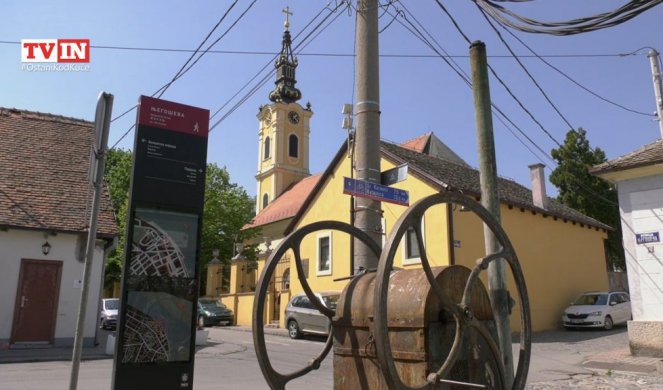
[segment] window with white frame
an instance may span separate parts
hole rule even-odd
[[[269,202],[269,197],[267,193],[264,193],[262,199],[262,209],[266,208]]]
[[[331,275],[332,271],[332,236],[331,232],[317,235],[317,275]]]
[[[403,258],[402,265],[416,264],[421,262],[421,250],[424,249],[419,247],[416,232],[413,226],[410,226],[405,233],[402,239],[403,247]],[[425,243],[425,239],[424,218],[422,217],[420,229],[421,229],[423,242]]]

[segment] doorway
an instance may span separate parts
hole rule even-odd
[[[57,314],[62,267],[62,261],[29,260],[24,258],[21,262],[10,344],[31,343],[38,343],[53,344]]]

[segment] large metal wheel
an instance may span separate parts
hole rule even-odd
[[[459,357],[465,335],[476,334],[487,345],[494,360],[491,364],[495,369],[488,388],[505,389],[504,366],[498,346],[489,332],[473,315],[470,303],[473,287],[478,281],[479,276],[493,260],[504,259],[509,264],[518,292],[521,307],[520,324],[520,350],[517,368],[511,390],[524,390],[530,360],[531,344],[531,322],[528,297],[524,277],[514,249],[500,224],[485,208],[475,201],[459,193],[445,192],[426,197],[409,208],[397,221],[382,252],[376,277],[375,308],[375,332],[377,357],[388,385],[391,389],[403,390],[437,388],[440,382],[449,382],[448,375]],[[401,381],[392,356],[387,319],[387,297],[390,277],[397,248],[408,228],[415,230],[420,251],[422,267],[433,290],[440,301],[443,309],[452,315],[456,323],[456,328],[454,342],[446,359],[437,372],[431,373],[420,387],[410,387]],[[420,221],[425,212],[431,207],[440,204],[455,204],[475,213],[491,230],[501,245],[501,251],[478,260],[468,279],[460,302],[453,302],[443,291],[434,278],[424,244]]]
[[[265,302],[268,292],[268,288],[278,262],[288,250],[293,250],[298,278],[304,291],[312,304],[331,321],[335,313],[324,305],[313,292],[304,276],[304,272],[301,259],[300,249],[302,241],[308,234],[322,230],[335,230],[344,232],[351,236],[364,242],[379,258],[381,249],[371,238],[370,236],[357,228],[345,223],[336,221],[321,221],[303,227],[287,236],[270,255],[262,272],[255,293],[253,312],[253,331],[254,347],[262,373],[271,389],[285,389],[285,385],[290,381],[302,376],[315,369],[319,368],[321,363],[331,350],[333,338],[333,327],[330,331],[325,345],[321,353],[302,369],[286,374],[279,373],[272,367],[266,348],[264,333],[264,320]]]

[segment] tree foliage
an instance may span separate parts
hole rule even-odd
[[[244,225],[249,222],[254,215],[254,201],[243,188],[231,182],[229,174],[225,168],[221,168],[214,164],[207,164],[205,200],[199,257],[199,262],[201,273],[201,291],[204,291],[206,265],[212,258],[212,251],[217,248],[220,252],[219,259],[228,263],[234,254],[233,249],[235,242],[241,242],[258,234],[252,230],[240,230]],[[120,232],[120,241],[116,250],[110,254],[106,268],[105,287],[111,287],[113,283],[121,280],[124,257],[125,238],[132,164],[132,155],[130,151],[114,149],[108,153],[105,176]],[[250,259],[256,259],[255,248],[246,247],[243,254]]]
[[[609,231],[606,246],[607,261],[610,269],[616,267],[624,270],[624,257],[619,209],[616,189],[610,183],[590,174],[589,168],[607,161],[605,154],[600,148],[592,148],[587,139],[585,130],[581,128],[577,130],[570,130],[567,134],[563,145],[557,149],[553,149],[551,153],[558,166],[550,176],[551,183],[557,187],[559,191],[558,201],[614,228],[614,231]]]

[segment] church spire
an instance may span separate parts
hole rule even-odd
[[[283,36],[281,53],[275,64],[276,70],[276,87],[269,95],[269,99],[273,102],[277,102],[290,103],[295,102],[301,98],[301,91],[295,87],[296,82],[295,75],[295,70],[298,64],[297,60],[293,55],[291,45],[292,42],[289,30],[289,17],[292,13],[287,6],[283,11],[286,16],[285,27]]]

